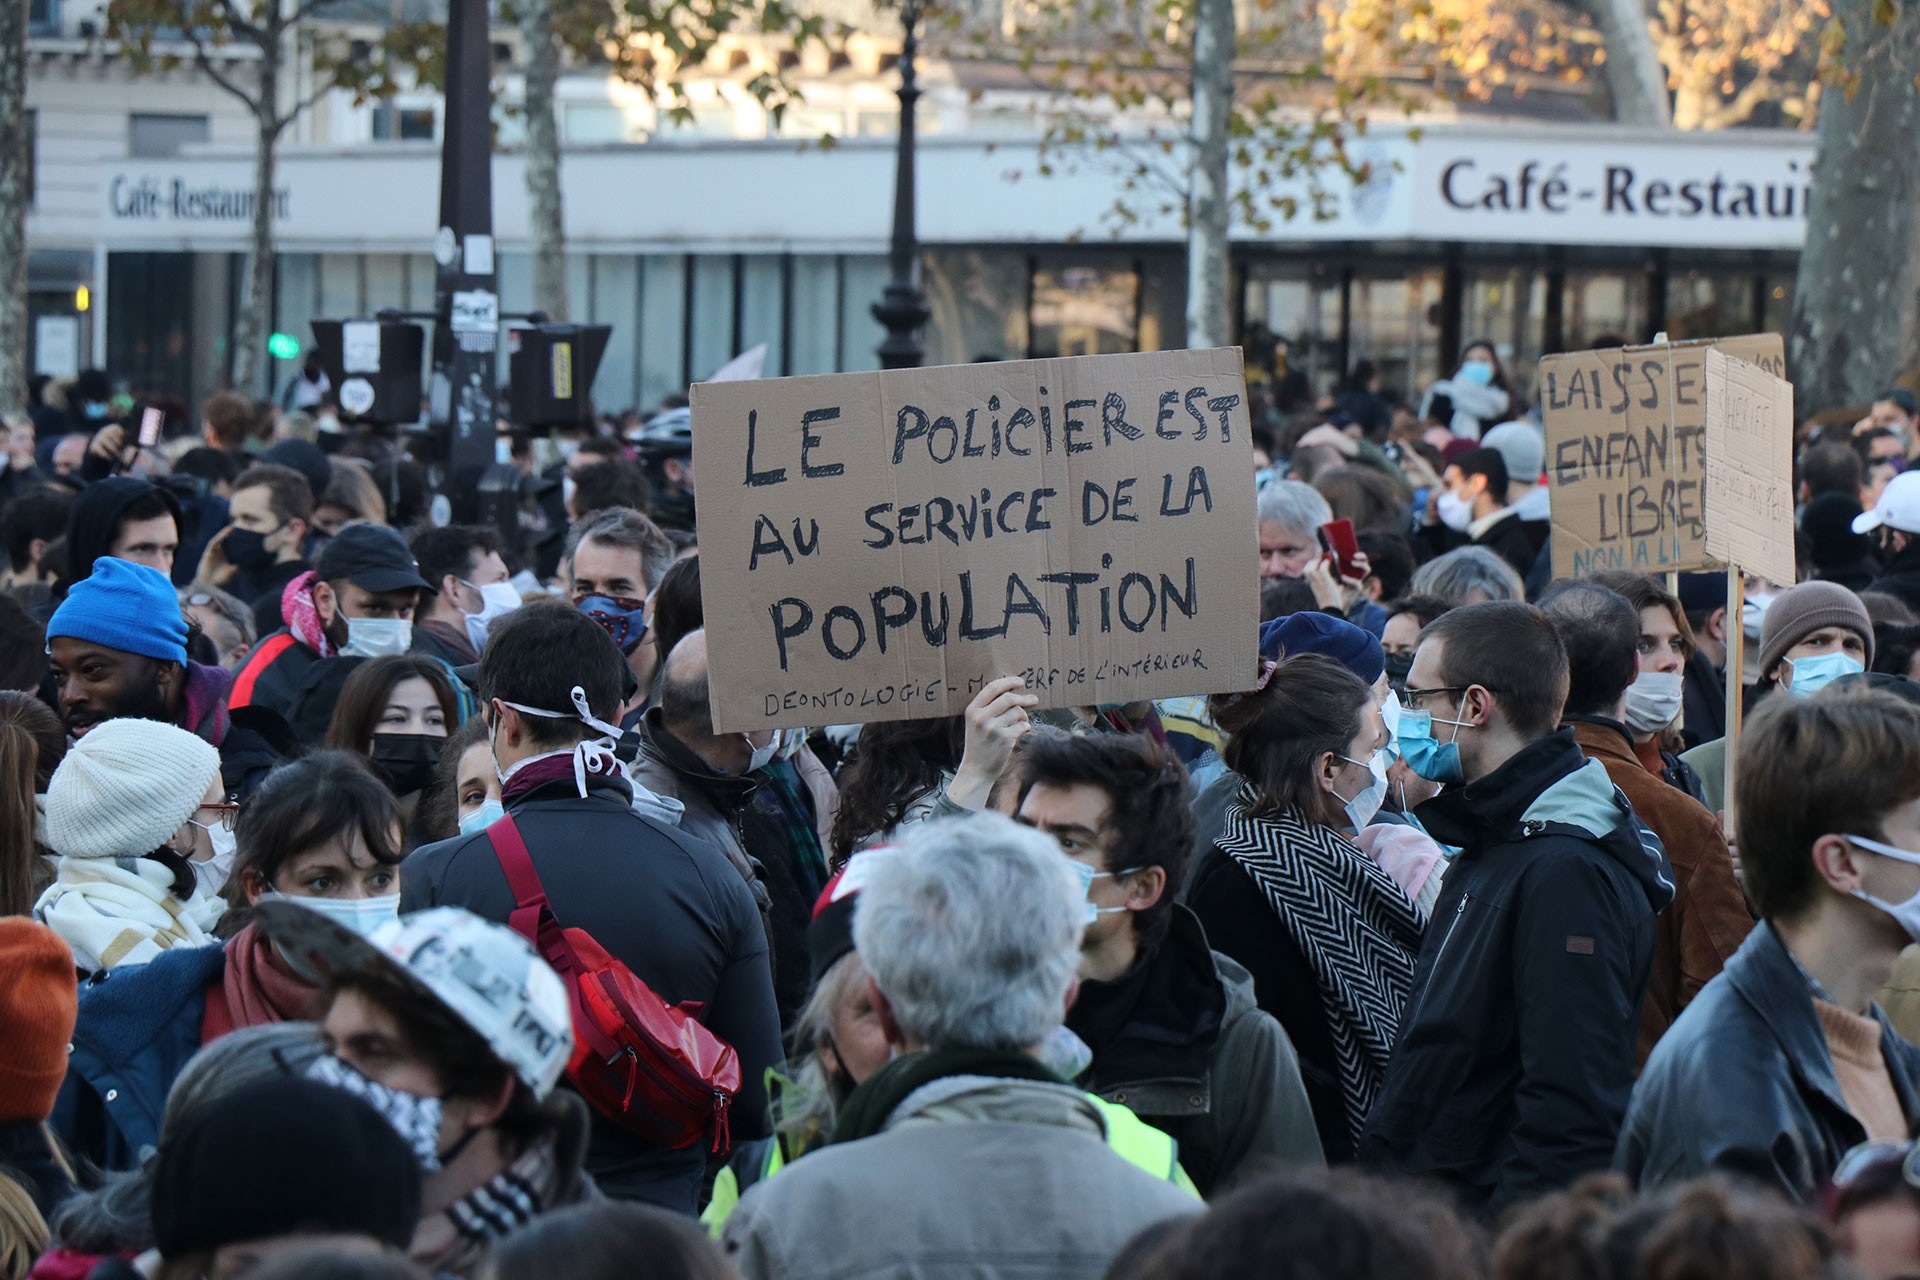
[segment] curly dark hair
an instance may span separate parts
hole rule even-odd
[[[958,768],[965,742],[964,717],[948,717],[868,723],[862,728],[851,760],[839,779],[840,803],[830,834],[829,860],[835,870],[844,865],[861,839],[893,829],[913,799],[941,784],[943,775]]]

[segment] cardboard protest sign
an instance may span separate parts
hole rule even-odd
[[[1705,435],[1706,485],[1704,493],[1705,550],[1714,559],[1781,584],[1796,580],[1792,460],[1793,408],[1792,385],[1756,366],[1712,348],[1705,355]]]
[[[1240,351],[1222,348],[695,385],[692,424],[713,719],[717,732],[958,714],[986,680],[1018,673],[1047,706],[1087,705],[1246,688],[1254,677],[1257,613],[1257,540],[1249,420]]]
[[[1699,569],[1712,563],[1705,545],[1705,355],[1710,347],[1784,377],[1784,344],[1777,334],[1571,353],[1542,359],[1540,384],[1552,500],[1553,571],[1556,577],[1579,577],[1606,568],[1646,572]]]

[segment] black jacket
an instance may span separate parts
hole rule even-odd
[[[710,845],[631,811],[629,786],[622,778],[590,777],[588,797],[580,798],[571,777],[537,788],[509,805],[560,924],[584,929],[668,1003],[700,1002],[704,1024],[738,1052],[743,1082],[728,1118],[736,1142],[768,1136],[765,1074],[783,1061],[764,933],[749,889],[720,852]],[[409,856],[402,870],[402,913],[439,905],[458,905],[505,924],[516,904],[485,833],[477,833],[423,847]],[[586,1166],[608,1196],[646,1201],[689,1215],[706,1169],[703,1147],[664,1152],[607,1123],[596,1121]]]
[[[1655,917],[1674,896],[1665,855],[1596,762],[1586,762],[1569,729],[1528,746],[1488,776],[1422,804],[1416,815],[1436,841],[1463,848],[1448,871],[1421,953],[1387,1077],[1359,1145],[1361,1163],[1411,1176],[1432,1176],[1454,1185],[1466,1206],[1490,1218],[1517,1201],[1544,1193],[1609,1163],[1634,1078],[1638,1013],[1651,970]]]
[[[1517,514],[1508,511],[1478,536],[1471,540],[1471,545],[1483,547],[1501,556],[1524,579],[1532,568],[1540,550],[1524,523]]]
[[[1802,1201],[1811,1201],[1830,1179],[1840,1157],[1867,1136],[1844,1102],[1807,978],[1768,922],[1758,924],[1719,974],[1704,987],[1658,1043],[1635,1089],[1615,1155],[1615,1168],[1646,1189],[1718,1172],[1760,1181]],[[1881,1051],[1911,1131],[1920,1117],[1920,1050],[1898,1037],[1875,1006],[1870,1013],[1883,1024]]]
[[[1329,1164],[1351,1163],[1355,1150],[1341,1083],[1339,1065],[1317,973],[1286,928],[1282,927],[1267,897],[1242,866],[1210,842],[1188,879],[1185,901],[1199,919],[1212,946],[1245,968],[1252,977],[1258,1007],[1278,1021],[1293,1044],[1322,1147]],[[1238,787],[1237,774],[1226,780]]]

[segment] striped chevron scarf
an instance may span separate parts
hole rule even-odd
[[[1262,889],[1279,920],[1315,972],[1336,1052],[1347,1121],[1356,1141],[1386,1072],[1421,942],[1422,924],[1414,907],[1392,879],[1342,832],[1308,821],[1296,808],[1277,815],[1253,815],[1258,796],[1248,785],[1230,806],[1218,845]]]

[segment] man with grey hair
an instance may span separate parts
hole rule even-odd
[[[1276,480],[1265,485],[1257,495],[1258,533],[1261,577],[1263,581],[1289,577],[1302,577],[1310,566],[1322,553],[1317,537],[1318,528],[1333,518],[1326,499],[1308,484],[1295,480]]]
[[[1051,839],[992,813],[920,827],[901,845],[856,857],[864,881],[852,925],[873,1008],[896,1059],[854,1090],[836,1124],[833,1142],[751,1189],[726,1224],[723,1244],[747,1280],[811,1280],[852,1275],[910,1275],[920,1280],[1018,1274],[1098,1280],[1131,1237],[1155,1222],[1202,1208],[1186,1191],[1135,1166],[1108,1148],[1102,1110],[1041,1062],[1076,992],[1081,938],[1088,917],[1087,880]]]
[[[559,571],[565,591],[575,606],[606,628],[625,657],[643,696],[651,689],[658,659],[654,645],[646,641],[651,628],[653,592],[674,561],[675,550],[660,529],[646,516],[631,508],[617,507],[596,511],[571,528]]]
[[[1521,577],[1505,559],[1485,547],[1467,546],[1450,551],[1422,565],[1415,573],[1409,589],[1409,596],[1433,596],[1453,607],[1496,601],[1525,601],[1526,593]]]

